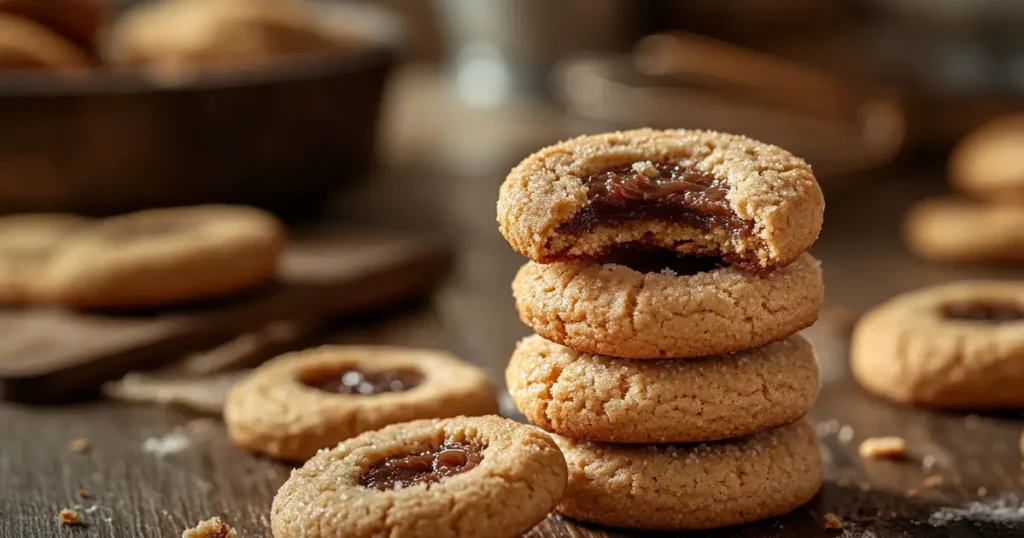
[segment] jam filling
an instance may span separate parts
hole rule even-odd
[[[348,395],[374,395],[392,392],[401,392],[413,389],[422,382],[423,377],[419,372],[412,370],[395,370],[380,372],[368,372],[358,369],[349,369],[336,374],[305,381],[307,385],[320,390],[337,394]]]
[[[1017,321],[1024,319],[1024,307],[1018,304],[1008,303],[978,301],[974,302],[951,303],[943,307],[942,312],[945,317],[950,319],[991,323],[1001,323]]]
[[[735,237],[747,237],[753,232],[753,223],[742,219],[735,214],[726,197],[729,189],[722,180],[711,175],[673,163],[638,162],[585,176],[582,181],[588,187],[588,204],[569,220],[559,226],[557,233],[569,235],[583,235],[602,225],[614,226],[628,221],[653,220],[688,225],[705,231],[715,228],[725,228]]]
[[[706,257],[678,254],[672,251],[664,250],[645,249],[640,246],[629,246],[616,249],[598,259],[598,263],[622,265],[640,273],[659,273],[667,269],[679,276],[690,276],[726,267],[727,263],[720,257]]]
[[[437,448],[416,454],[388,458],[373,466],[360,477],[359,482],[361,486],[383,491],[423,484],[437,483],[444,478],[463,473],[476,467],[484,458],[482,447],[473,444],[457,443],[447,443]]]

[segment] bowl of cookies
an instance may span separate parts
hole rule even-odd
[[[0,0],[0,173],[0,212],[56,211],[106,215],[148,207],[205,203],[245,203],[281,210],[307,208],[331,190],[365,172],[372,165],[378,118],[386,79],[397,58],[402,39],[402,27],[391,11],[371,5],[299,0],[167,0],[106,5],[103,0]]]

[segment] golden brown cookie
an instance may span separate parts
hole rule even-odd
[[[818,261],[806,253],[790,265],[769,273],[749,273],[733,267],[722,267],[714,261],[645,252],[641,257],[630,257],[603,264],[587,261],[540,264],[531,261],[520,269],[513,283],[513,292],[521,320],[547,339],[584,352],[627,358],[680,358],[712,355],[754,348],[785,337],[813,324],[821,306],[824,291]]]
[[[519,409],[533,425],[574,439],[614,443],[673,443],[709,441],[742,436],[792,423],[804,416],[813,404],[819,389],[818,365],[811,344],[801,336],[795,335],[753,350],[703,359],[640,361],[585,354],[533,335],[518,344],[506,371],[506,381],[512,397]]]
[[[40,276],[46,269],[58,248],[70,235],[88,225],[90,220],[76,216],[61,214],[24,214],[0,217],[0,304],[21,304],[37,302],[44,300]]]
[[[1024,159],[1020,158],[1024,150],[1024,112],[997,118],[983,125],[967,135],[953,151],[950,162],[950,179],[954,186],[972,195],[998,203],[1024,203]]]
[[[815,431],[805,420],[788,426],[733,440],[695,445],[622,445],[590,443],[553,435],[563,452],[569,469],[568,487],[556,511],[573,519],[615,527],[669,530],[709,529],[749,523],[790,512],[811,499],[821,486],[823,477],[822,461]]]
[[[104,220],[70,237],[53,259],[43,277],[46,297],[53,302],[77,308],[100,309],[122,309],[163,306],[196,301],[225,295],[265,284],[274,278],[286,238],[281,222],[268,213],[251,207],[210,205],[141,211]]]
[[[409,538],[517,538],[544,519],[562,495],[566,482],[566,462],[550,437],[539,430],[494,416],[415,421],[365,433],[334,448],[316,455],[290,477],[273,500],[270,525],[275,538],[364,538],[390,536]]]
[[[945,408],[1024,408],[1024,282],[955,282],[919,290],[894,297],[865,315],[858,324],[852,337],[851,366],[855,378],[868,391],[902,403]]]
[[[303,461],[317,452],[361,433],[395,423],[425,418],[492,414],[498,411],[496,390],[483,371],[445,352],[392,347],[325,346],[281,356],[261,366],[232,390],[225,408],[225,418],[231,438],[240,447],[286,460]]]
[[[272,0],[172,0],[141,6],[124,15],[113,28],[107,49],[109,58],[115,64],[127,66],[143,66],[168,74],[187,72],[203,66],[227,66],[252,64],[287,55],[330,51],[339,48],[339,38],[323,29],[301,2],[284,2]]]
[[[101,0],[0,0],[0,12],[23,17],[34,21],[67,39],[85,51],[92,51],[97,38],[107,19],[107,8]]]
[[[988,205],[961,198],[937,198],[922,201],[911,207],[904,220],[904,239],[909,250],[922,258],[944,262],[1024,263],[1024,207],[1012,205]]]
[[[540,263],[596,257],[623,245],[642,245],[649,248],[670,249],[687,254],[723,256],[727,261],[756,271],[781,267],[794,261],[818,238],[825,204],[820,188],[808,164],[781,148],[736,135],[706,131],[638,129],[576,138],[541,149],[513,168],[501,188],[497,208],[499,229],[515,250]]]
[[[72,71],[89,66],[91,61],[85,52],[63,37],[39,23],[18,16],[0,13],[0,70],[39,70]]]

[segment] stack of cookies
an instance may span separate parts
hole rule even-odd
[[[654,529],[700,529],[745,523],[789,512],[810,499],[821,486],[822,466],[815,432],[803,419],[819,391],[817,362],[811,344],[795,333],[815,322],[824,295],[819,263],[805,252],[818,237],[824,210],[823,194],[807,163],[784,150],[740,136],[700,131],[639,129],[577,138],[542,149],[514,168],[502,187],[497,207],[500,229],[513,248],[531,259],[519,272],[512,286],[521,319],[538,333],[518,343],[505,377],[516,405],[532,423],[552,433],[569,465],[568,487],[556,511],[574,519],[611,526]]]

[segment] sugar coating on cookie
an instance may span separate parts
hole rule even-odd
[[[1024,283],[1008,281],[965,281],[918,290],[894,297],[865,315],[856,326],[851,343],[851,369],[856,380],[867,390],[898,402],[942,408],[1015,408],[1024,406],[1024,314]]]
[[[1024,160],[1021,156],[1024,151],[1024,113],[1016,113],[997,118],[985,124],[968,134],[952,151],[950,163],[950,180],[958,188],[974,196],[998,202],[1024,202]]]
[[[567,472],[564,458],[552,439],[540,430],[495,416],[414,421],[363,434],[330,450],[322,451],[293,473],[274,498],[271,514],[271,527],[275,538],[314,538],[399,536],[411,538],[510,538],[520,536],[545,518],[564,493]]]
[[[553,435],[564,455],[569,469],[568,487],[556,511],[571,518],[607,526],[659,530],[686,530],[716,528],[742,524],[777,516],[792,511],[812,498],[821,486],[823,477],[822,461],[815,431],[805,420],[792,425],[729,441],[691,445],[623,445],[590,443]]]
[[[946,197],[923,200],[911,207],[905,217],[903,225],[903,236],[908,249],[916,255],[929,260],[944,262],[1017,263],[1024,262],[1024,208],[1012,205],[1001,205],[985,204],[963,198]]]
[[[673,443],[707,441],[743,436],[795,422],[806,414],[815,400],[819,387],[818,365],[810,342],[798,335],[749,351],[701,359],[640,361],[582,353],[533,335],[518,343],[506,372],[506,383],[517,406],[530,422],[544,429],[575,439],[615,443]]]
[[[498,411],[496,390],[483,371],[445,352],[429,350],[383,346],[325,346],[279,356],[261,366],[234,387],[228,398],[224,414],[230,437],[240,447],[277,458],[292,461],[304,461],[321,449],[329,447],[364,432],[395,423],[425,418],[492,414]]]
[[[680,274],[684,269],[633,268],[616,263],[603,264],[587,261],[553,263],[545,265],[529,262],[520,269],[513,283],[513,294],[522,321],[543,337],[580,351],[625,358],[680,358],[712,355],[754,348],[778,340],[809,326],[816,320],[823,300],[824,291],[819,262],[805,253],[793,263],[770,273],[752,274],[733,267],[712,267],[690,274]]]
[[[103,220],[68,238],[40,278],[49,301],[77,308],[116,309],[157,307],[218,297],[265,284],[275,277],[286,240],[285,228],[273,215],[255,208],[242,206],[208,205],[201,206],[146,210]]]
[[[824,204],[822,192],[808,164],[785,150],[741,136],[707,131],[638,129],[575,138],[544,148],[525,159],[511,171],[500,190],[497,211],[500,230],[515,250],[540,263],[600,256],[622,245],[642,245],[648,248],[671,249],[686,254],[715,255],[752,270],[765,270],[790,264],[816,240],[822,223]]]

